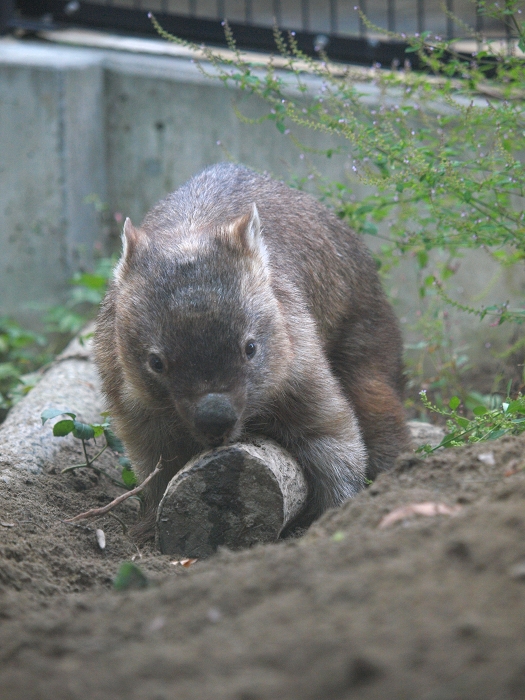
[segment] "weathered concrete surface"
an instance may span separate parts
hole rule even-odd
[[[31,316],[30,306],[57,303],[74,271],[90,263],[94,246],[100,235],[99,217],[93,205],[86,202],[87,197],[95,195],[101,201],[106,201],[106,174],[104,158],[103,73],[99,58],[87,52],[73,49],[57,52],[38,45],[0,42],[0,249],[0,315],[15,314],[23,319]]]
[[[220,545],[233,549],[241,549],[260,543],[276,541],[284,527],[301,511],[307,500],[307,484],[299,466],[289,454],[273,441],[261,439],[248,443],[240,443],[216,449],[200,455],[194,459],[170,481],[159,507],[157,517],[157,542],[161,552],[181,558],[205,558],[212,555]]]

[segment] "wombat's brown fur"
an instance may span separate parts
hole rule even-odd
[[[190,458],[207,447],[239,440],[250,434],[269,435],[295,456],[309,482],[309,521],[359,492],[366,480],[389,468],[408,440],[400,397],[402,389],[401,339],[396,320],[382,290],[372,258],[358,236],[311,197],[242,167],[222,163],[207,169],[155,206],[137,230],[128,219],[123,229],[124,250],[98,319],[95,343],[96,359],[116,432],[122,438],[140,478],[151,472],[162,455],[164,468],[148,495],[152,514],[169,480]]]

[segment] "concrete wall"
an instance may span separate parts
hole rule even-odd
[[[269,123],[259,127],[240,123],[232,109],[232,102],[241,96],[202,76],[190,60],[17,41],[5,39],[0,42],[0,315],[14,315],[30,321],[35,315],[34,304],[56,303],[65,290],[67,280],[75,270],[90,264],[94,247],[105,246],[103,229],[94,202],[107,204],[109,214],[118,212],[139,222],[149,208],[159,199],[207,165],[229,158],[284,177],[307,172],[296,148]],[[345,165],[319,158],[319,167],[331,176],[343,177]],[[327,138],[306,134],[306,142],[318,146],[328,145]],[[247,111],[257,117],[263,110],[251,102]]]
[[[104,130],[103,70],[99,59],[83,51],[57,52],[31,45],[5,44],[0,49],[0,285],[0,314],[26,314],[29,302],[55,303],[72,271],[90,260],[94,243],[100,234],[95,209],[83,202],[93,192],[106,199],[106,172],[104,160]]]

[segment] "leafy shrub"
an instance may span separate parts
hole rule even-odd
[[[520,394],[516,400],[503,402],[492,410],[481,404],[474,407],[472,418],[467,418],[458,412],[462,401],[456,396],[450,398],[448,410],[434,405],[426,398],[426,392],[422,391],[420,396],[427,409],[446,418],[447,433],[439,444],[435,448],[428,445],[421,446],[418,451],[429,454],[443,447],[460,446],[464,444],[496,439],[508,434],[515,435],[525,432],[525,397]]]
[[[0,318],[0,422],[3,420],[8,410],[16,399],[23,395],[32,387],[36,378],[32,374],[36,368],[40,366],[50,359],[49,355],[43,349],[47,342],[43,335],[25,329],[12,319],[6,318]]]

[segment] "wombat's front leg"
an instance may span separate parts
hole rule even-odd
[[[295,458],[304,471],[309,487],[309,498],[305,515],[300,521],[312,521],[329,508],[338,506],[364,488],[367,463],[367,454],[353,409],[342,394],[336,381],[327,368],[323,372],[318,369],[315,377],[310,377],[288,394],[277,412],[278,418],[274,425],[277,430],[276,438]]]

